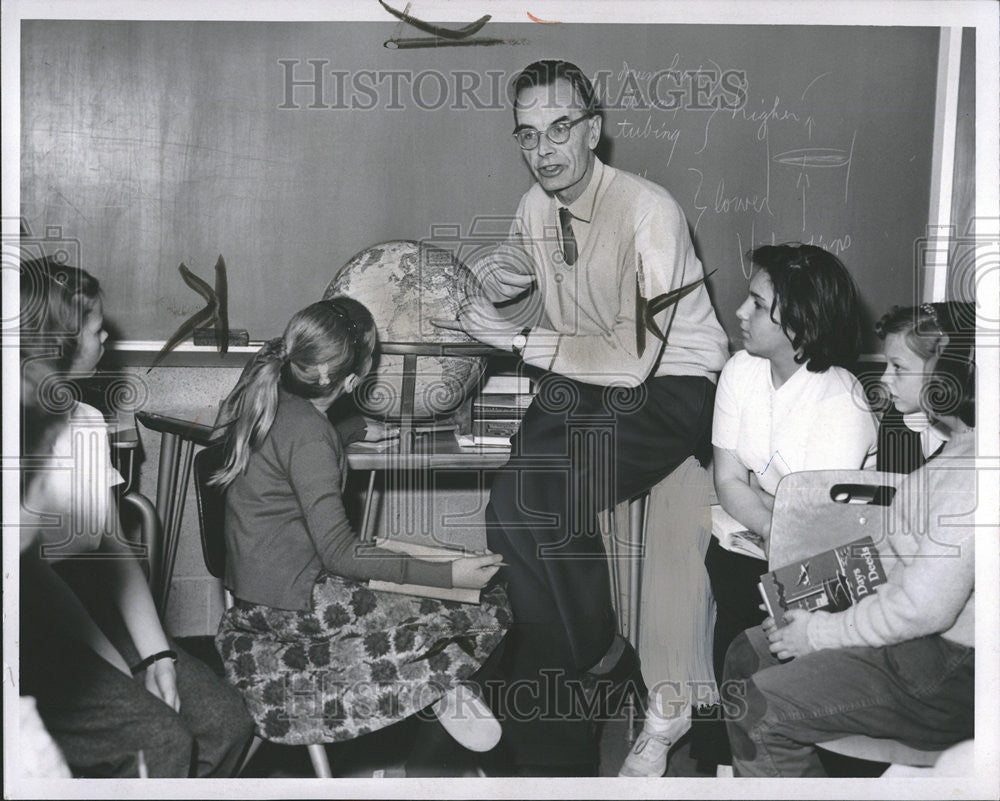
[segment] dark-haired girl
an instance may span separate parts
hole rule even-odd
[[[237,600],[222,619],[216,640],[231,681],[242,691],[260,732],[268,739],[290,745],[345,740],[383,727],[430,706],[450,735],[471,750],[488,750],[499,740],[500,727],[484,703],[464,684],[504,635],[509,616],[502,590],[487,593],[479,606],[369,590],[367,579],[442,587],[483,588],[500,567],[500,555],[465,556],[450,562],[430,562],[360,543],[347,519],[341,495],[346,474],[344,443],[325,413],[339,397],[352,392],[372,367],[377,328],[368,309],[343,296],[315,303],[293,315],[283,335],[266,343],[223,404],[219,422],[226,426],[224,464],[213,480],[226,489],[226,583]]]
[[[730,647],[725,666],[725,685],[742,688],[744,713],[727,720],[736,774],[743,776],[825,776],[814,744],[853,734],[896,739],[921,750],[938,750],[973,737],[974,683],[975,511],[976,507],[974,322],[968,306],[964,323],[953,314],[962,307],[928,304],[901,315],[912,321],[898,329],[918,352],[930,352],[924,369],[915,375],[892,361],[892,342],[887,336],[887,356],[891,357],[885,380],[897,404],[907,405],[911,394],[947,441],[937,456],[903,480],[888,511],[886,546],[879,545],[888,580],[877,592],[839,613],[793,611],[784,615],[788,624],[779,630],[771,619],[739,636]],[[901,387],[899,380],[917,376],[917,391]]]
[[[811,245],[786,244],[760,247],[749,253],[753,268],[748,296],[737,312],[746,349],[732,356],[722,371],[716,395],[713,429],[715,487],[722,514],[713,509],[713,533],[719,534],[722,519],[732,527],[749,531],[760,539],[766,556],[775,491],[781,478],[792,472],[825,469],[860,469],[875,450],[876,424],[859,381],[847,370],[857,358],[860,345],[860,321],[855,283],[842,263],[829,252]],[[758,578],[768,569],[766,560],[726,550],[714,536],[705,558],[718,611],[712,652],[717,680],[721,681],[726,649],[739,632],[762,622]],[[716,726],[715,749],[698,734],[694,751],[708,760],[727,763],[724,733]]]

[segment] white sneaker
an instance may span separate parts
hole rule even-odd
[[[676,719],[676,724],[664,732],[657,732],[645,729],[641,732],[625,760],[618,774],[619,777],[662,777],[666,770],[669,749],[690,729],[691,723],[690,717]]]
[[[501,727],[489,708],[472,688],[464,685],[459,685],[446,693],[432,706],[432,710],[449,735],[468,750],[479,752],[489,751],[498,744],[502,733]]]

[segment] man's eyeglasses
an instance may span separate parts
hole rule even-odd
[[[555,122],[546,129],[544,133],[547,139],[554,144],[562,144],[568,141],[573,127],[579,123],[590,118],[593,114],[587,114],[575,120],[560,120]],[[539,146],[541,132],[531,127],[524,127],[514,130],[513,135],[522,149],[527,150],[533,150]]]

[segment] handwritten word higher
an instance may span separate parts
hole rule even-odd
[[[759,122],[756,132],[757,140],[763,140],[767,135],[769,122],[780,121],[788,121],[800,124],[806,128],[808,137],[811,137],[815,122],[813,117],[802,109],[794,110],[787,108],[782,108],[780,98],[776,95],[772,104],[769,108],[764,107],[754,110],[749,109],[745,106],[732,110],[732,118],[750,121]]]

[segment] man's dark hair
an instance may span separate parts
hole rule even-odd
[[[832,365],[848,368],[856,361],[861,345],[860,317],[857,288],[853,279],[841,261],[826,250],[812,245],[790,243],[758,247],[748,254],[753,264],[765,271],[771,280],[774,296],[770,314],[773,321],[778,310],[782,328],[796,350],[802,353],[795,358],[798,363],[806,362],[808,371],[823,372]]]
[[[585,113],[589,115],[599,115],[602,111],[591,82],[578,66],[566,61],[549,59],[532,62],[520,72],[511,83],[511,100],[516,122],[517,106],[517,98],[521,91],[538,86],[551,86],[559,79],[564,79],[570,83],[580,98],[584,106]]]

